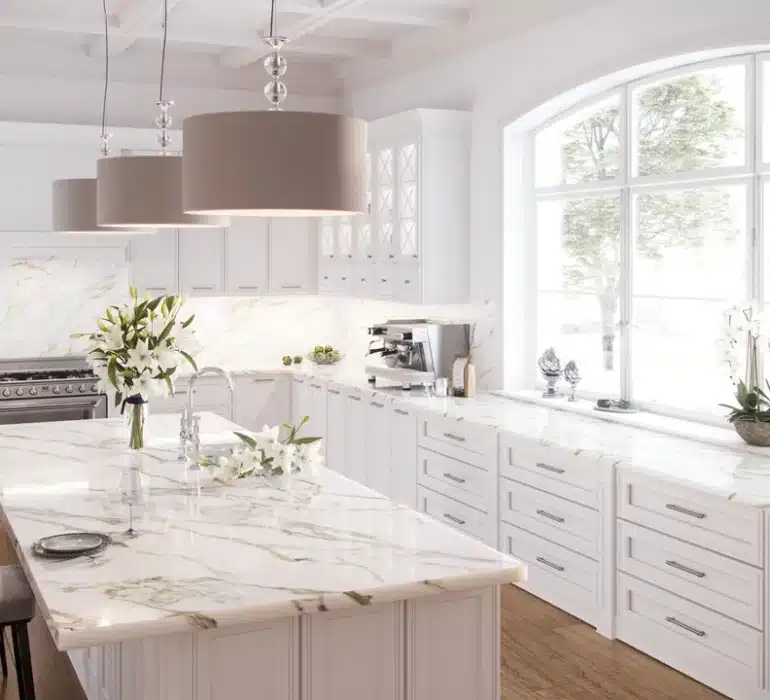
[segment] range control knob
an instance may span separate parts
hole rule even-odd
[[[61,393],[61,388],[58,386],[54,386],[52,392],[53,390],[53,394],[57,394],[57,395]]]
[[[91,392],[96,393],[98,389],[98,385],[96,384],[92,384],[90,388],[91,390]]]
[[[81,384],[78,388],[78,391],[81,393],[85,393],[86,391],[86,386]]]
[[[66,386],[66,393],[70,394],[73,393],[73,388],[71,385],[67,385],[69,386]]]
[[[36,387],[32,387],[29,392],[30,396],[36,396],[38,392],[37,388]]]
[[[11,393],[9,389],[8,390],[7,388],[3,390],[2,395],[5,397],[10,397]]]
[[[19,396],[23,396],[24,392],[23,388],[18,388],[16,391],[16,395]]]

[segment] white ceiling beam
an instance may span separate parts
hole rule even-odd
[[[319,3],[320,10],[296,23],[287,30],[279,27],[278,34],[289,37],[291,42],[295,42],[323,27],[334,19],[338,18],[345,12],[364,5],[371,0],[324,0]],[[261,60],[267,53],[266,47],[256,45],[253,49],[248,50],[238,49],[225,51],[220,57],[221,65],[232,68],[242,67]],[[346,56],[345,52],[331,55]],[[337,42],[342,44],[342,40],[333,40]],[[297,47],[293,46],[295,52]]]
[[[325,37],[306,37],[301,42],[287,44],[281,52],[287,55],[301,55],[317,57],[349,58],[361,55],[380,56],[390,56],[391,45],[390,41]],[[270,51],[266,47],[258,51],[250,46],[230,49],[220,55],[220,66],[228,68],[240,68],[258,61]]]
[[[402,5],[394,7],[383,7],[357,6],[341,12],[339,18],[364,21],[374,23],[390,24],[417,27],[433,27],[445,24],[463,24],[467,22],[470,16],[469,10],[464,8],[440,6],[417,8]]]
[[[135,0],[125,11],[119,14],[114,29],[110,38],[110,55],[122,53],[132,46],[137,40],[152,30],[159,39],[162,35],[163,6],[161,0]],[[86,53],[92,57],[101,59],[104,55],[104,43],[103,39],[95,37],[85,47]],[[184,0],[167,0],[169,14]]]

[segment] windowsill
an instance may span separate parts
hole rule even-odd
[[[709,444],[729,450],[766,456],[770,453],[770,448],[757,447],[746,444],[731,427],[720,427],[643,411],[631,414],[622,414],[596,411],[592,401],[581,399],[571,403],[566,399],[547,399],[542,397],[540,390],[519,390],[517,391],[494,391],[493,394],[549,408],[618,424],[641,428],[667,435]]]

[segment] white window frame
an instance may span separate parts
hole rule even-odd
[[[706,422],[723,422],[717,416],[688,411],[679,407],[634,400],[631,355],[633,344],[632,305],[635,216],[634,206],[635,194],[707,186],[743,184],[747,186],[747,289],[746,296],[764,302],[765,246],[764,236],[770,236],[770,211],[765,218],[763,187],[770,184],[770,160],[763,161],[763,138],[770,138],[770,128],[763,135],[762,128],[765,119],[763,92],[765,72],[770,70],[770,51],[732,56],[693,63],[653,74],[590,97],[546,121],[530,132],[527,186],[531,208],[529,219],[532,223],[533,236],[537,235],[537,203],[541,201],[613,196],[621,192],[621,224],[620,237],[622,268],[619,304],[618,355],[620,387],[610,398],[627,398],[643,410]],[[646,86],[709,69],[729,65],[744,65],[746,74],[745,162],[743,166],[725,166],[690,172],[645,176],[633,175],[633,148],[635,137],[634,93]],[[536,137],[543,131],[582,111],[607,100],[618,95],[620,107],[620,138],[619,177],[613,180],[542,187],[536,185]],[[537,371],[536,355],[528,359],[535,387],[545,386]],[[535,320],[540,289],[535,276],[531,306]],[[588,390],[578,391],[578,396],[592,400],[604,396]],[[537,244],[531,247],[537,257]],[[538,355],[544,348],[537,348]]]

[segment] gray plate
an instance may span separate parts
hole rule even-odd
[[[71,556],[87,554],[104,548],[110,541],[108,536],[98,533],[70,533],[52,536],[41,539],[36,544],[37,551],[56,556]]]

